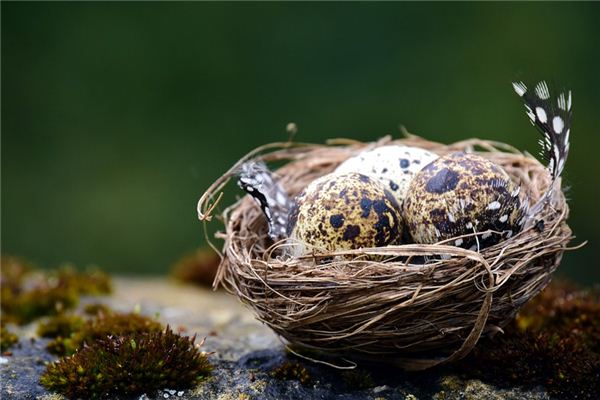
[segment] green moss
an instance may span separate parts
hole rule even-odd
[[[99,303],[91,303],[93,304],[88,304],[84,306],[83,310],[86,314],[94,316],[101,314],[108,314],[112,312],[110,308],[107,305]]]
[[[5,351],[7,350],[19,341],[18,336],[7,329],[5,327],[3,323],[0,327],[0,351],[4,352]]]
[[[362,390],[370,388],[374,386],[373,380],[371,376],[368,372],[362,370],[355,369],[342,372],[342,379],[347,388],[351,390]]]
[[[84,322],[83,318],[76,315],[68,314],[59,314],[42,322],[38,325],[37,332],[39,336],[52,338],[61,337],[69,337],[74,332],[78,331]]]
[[[1,267],[0,281],[2,287],[8,286],[17,287],[17,288],[21,287],[24,278],[33,268],[31,264],[25,260],[14,256],[2,255],[0,259],[2,269]]]
[[[59,356],[63,356],[67,354],[71,354],[73,350],[70,342],[69,338],[65,338],[60,336],[48,342],[46,346],[46,350],[50,353]]]
[[[271,374],[274,378],[285,380],[298,380],[301,384],[305,385],[310,383],[311,377],[309,373],[305,367],[301,364],[297,362],[285,362],[279,366],[272,371]]]
[[[82,347],[84,343],[90,344],[110,336],[133,334],[144,332],[157,332],[163,329],[162,325],[157,321],[148,317],[135,313],[110,313],[108,314],[100,314],[94,318],[83,323],[77,331],[75,331],[69,336],[58,337],[48,345],[48,349],[51,353],[59,355],[70,355]]]
[[[2,274],[0,291],[2,315],[2,321],[24,324],[43,316],[53,315],[74,307],[78,304],[80,295],[85,294],[95,295],[109,293],[111,289],[110,279],[107,275],[97,270],[93,270],[82,273],[77,271],[70,267],[63,267],[57,270],[46,272],[34,271],[28,263],[17,258],[2,256]]]
[[[56,279],[61,286],[72,288],[82,295],[100,295],[112,293],[112,285],[110,277],[108,275],[96,268],[91,268],[83,272],[78,271],[70,265],[66,265],[51,273],[50,272],[50,277]]]
[[[505,334],[498,334],[493,338],[482,340],[467,358],[453,367],[459,370],[468,377],[475,377],[499,385],[544,385],[551,395],[560,398],[593,398],[600,390],[600,381],[598,373],[600,369],[600,293],[598,289],[581,290],[571,285],[562,283],[552,285],[523,308],[514,322],[505,328]]]
[[[171,275],[182,282],[211,287],[221,260],[217,253],[210,248],[202,248],[193,253],[184,256],[171,267]]]
[[[182,388],[192,386],[211,373],[212,368],[206,356],[194,345],[194,339],[175,334],[168,326],[165,331],[141,332],[131,333],[99,339],[84,347],[71,357],[60,358],[57,362],[48,365],[40,380],[41,384],[48,389],[65,395],[71,398],[89,398],[94,399],[117,395],[133,395],[164,388]]]
[[[6,315],[8,320],[20,324],[24,324],[43,316],[56,314],[63,311],[74,307],[78,304],[79,298],[77,291],[72,288],[61,286],[54,286],[50,283],[45,281],[32,288],[21,292],[6,291],[2,290],[2,310]]]

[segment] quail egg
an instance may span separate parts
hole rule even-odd
[[[395,198],[380,181],[359,173],[338,174],[332,173],[317,179],[308,185],[295,199],[288,218],[287,234],[292,240],[291,255],[298,256],[314,250],[319,251],[332,251],[384,246],[399,243],[402,223],[400,208]]]
[[[355,156],[350,158],[339,165],[335,172],[340,173],[357,172],[375,178],[383,182],[396,198],[400,205],[401,205],[405,197],[410,183],[416,174],[426,165],[439,157],[437,155],[421,148],[398,145],[389,145],[362,152]]]
[[[451,244],[474,250],[489,246],[511,236],[519,231],[523,220],[524,207],[519,198],[520,187],[513,182],[504,169],[479,155],[460,153],[454,153],[439,158],[423,168],[410,184],[406,198],[403,204],[403,215],[408,232],[415,242],[429,244],[475,232],[484,232],[481,235],[455,239]],[[501,232],[501,234],[485,232],[489,230]]]

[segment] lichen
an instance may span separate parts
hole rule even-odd
[[[236,390],[236,391],[232,392],[222,393],[218,395],[217,400],[251,400],[252,398],[249,394],[241,392]]]
[[[134,395],[167,387],[172,388],[187,388],[197,383],[212,372],[212,367],[205,353],[201,352],[195,344],[195,337],[191,338],[178,335],[168,327],[164,330],[137,332],[114,336],[108,336],[98,339],[83,347],[72,356],[62,358],[48,365],[40,380],[41,384],[48,389],[65,395],[70,398],[87,398],[96,399],[113,395]]]
[[[311,377],[307,369],[301,364],[297,362],[292,362],[286,361],[271,372],[271,376],[277,379],[286,380],[298,380],[301,384],[306,385],[310,383]]]
[[[456,376],[452,375],[447,375],[449,376],[444,376],[440,381],[440,386],[444,388],[452,391],[456,391],[460,390],[463,386],[463,383]]]
[[[210,383],[214,384],[216,380],[214,376],[209,376],[203,379],[202,379],[200,383],[190,390],[190,394],[192,397],[196,397],[205,398],[209,390],[206,385],[212,384]]]
[[[202,248],[192,253],[184,256],[175,263],[171,268],[171,275],[178,280],[187,283],[191,283],[203,286],[211,287],[213,283],[217,270],[221,260],[217,253],[213,250],[209,248]]]
[[[46,394],[36,398],[36,400],[64,400],[66,399],[63,395],[54,393],[52,394]]]
[[[262,394],[265,390],[267,386],[267,381],[263,379],[259,379],[252,382],[249,387],[254,393],[255,394]]]

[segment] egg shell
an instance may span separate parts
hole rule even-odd
[[[384,246],[400,242],[402,223],[400,207],[394,197],[381,182],[362,174],[350,173],[348,174],[329,174],[314,181],[301,193],[297,196],[291,209],[288,221],[287,232],[293,243],[290,252],[296,256],[313,251],[322,252]]]
[[[408,146],[396,145],[388,145],[365,151],[341,163],[335,171],[337,173],[345,173],[354,172],[363,174],[377,179],[383,182],[387,189],[393,193],[399,203],[402,204],[410,183],[416,174],[425,166],[434,160],[438,158],[438,155],[421,148]]]
[[[456,239],[451,244],[473,250],[495,244],[503,238],[511,237],[520,230],[523,219],[523,209],[519,196],[520,188],[511,179],[503,168],[484,158],[474,154],[454,153],[439,158],[428,165],[419,172],[411,183],[403,207],[403,215],[408,232],[414,241],[418,243],[430,244],[465,234],[490,230],[501,231],[502,235],[486,233],[475,237]]]

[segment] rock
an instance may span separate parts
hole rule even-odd
[[[197,334],[198,338],[207,337],[203,349],[213,353],[210,358],[215,368],[212,376],[196,387],[190,389],[170,388],[133,397],[140,400],[177,399],[238,400],[261,399],[336,399],[340,400],[377,399],[395,400],[448,399],[550,399],[543,388],[498,388],[476,380],[467,380],[439,371],[411,374],[385,367],[363,367],[351,373],[297,359],[286,352],[283,345],[273,332],[254,318],[251,312],[234,297],[222,291],[215,292],[193,286],[186,286],[163,279],[153,278],[120,278],[115,280],[115,293],[109,297],[83,299],[82,305],[100,301],[119,311],[138,309],[145,315],[157,315],[160,321],[176,329],[182,328],[187,335]],[[7,361],[0,364],[1,394],[2,399],[29,400],[57,400],[62,397],[47,392],[38,382],[46,363],[57,359],[45,351],[47,339],[35,338],[36,322],[18,330],[21,339],[19,345],[11,349],[12,355],[2,357]],[[285,363],[296,364],[305,369],[310,378],[305,385],[294,379],[284,380],[273,377],[271,372]]]

